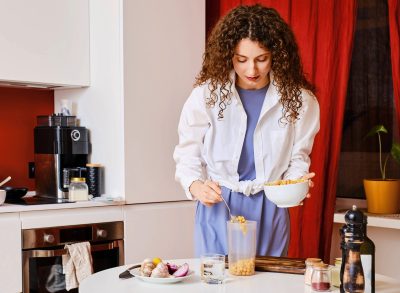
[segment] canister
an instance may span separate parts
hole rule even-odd
[[[83,201],[88,200],[88,187],[86,183],[85,182],[85,178],[81,177],[73,177],[69,186],[69,193],[68,195],[70,200],[75,201]]]
[[[87,183],[89,190],[89,194],[90,194],[95,197],[101,196],[101,192],[102,186],[101,187],[102,175],[102,170],[103,168],[101,164],[89,163],[91,164],[86,164],[87,171],[86,175]]]
[[[311,278],[311,287],[313,291],[318,292],[326,292],[330,291],[331,285],[331,267],[327,264],[325,264],[321,262],[322,263],[317,263],[313,265],[313,270]]]
[[[311,285],[311,277],[313,270],[313,265],[319,263],[320,263],[323,261],[319,258],[307,258],[305,261],[306,266],[305,277],[305,284],[307,285]]]
[[[228,254],[229,272],[233,275],[246,276],[255,274],[255,266],[256,244],[257,242],[256,237],[257,221],[251,221],[237,222],[227,221],[228,243]]]
[[[335,258],[334,267],[333,267],[331,272],[332,278],[332,285],[336,287],[340,287],[340,273],[342,261],[342,258]]]

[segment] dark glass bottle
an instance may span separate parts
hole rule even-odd
[[[343,284],[343,277],[347,255],[346,250],[345,235],[347,228],[347,224],[343,225],[341,229],[339,229],[339,231],[341,239],[340,248],[342,252],[342,259],[340,273],[340,292],[343,293],[344,293]]]
[[[374,243],[367,235],[367,216],[364,215],[363,231],[364,235],[364,241],[360,248],[361,260],[364,272],[365,282],[365,293],[375,293],[375,247]]]
[[[365,284],[363,268],[361,262],[360,249],[364,239],[363,227],[364,217],[363,213],[356,208],[354,205],[352,209],[348,211],[345,216],[346,226],[344,233],[345,244],[344,249],[346,254],[346,258],[342,283],[344,292],[357,293],[364,293]]]

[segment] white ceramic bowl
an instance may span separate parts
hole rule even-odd
[[[5,190],[1,190],[0,188],[0,204],[1,206],[4,202],[6,197],[6,192]]]
[[[279,185],[264,185],[264,191],[266,196],[270,201],[274,203],[279,207],[284,208],[297,206],[303,201],[307,194],[309,190],[309,183],[307,179],[306,181],[302,182],[289,184]]]

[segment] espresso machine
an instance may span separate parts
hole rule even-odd
[[[37,125],[34,129],[34,151],[35,169],[34,173],[37,197],[44,198],[55,203],[68,202],[68,185],[70,177],[85,177],[84,173],[90,151],[90,145],[88,129],[81,126],[77,126],[77,121],[75,116],[65,116],[61,114],[55,114],[48,116],[37,116]]]

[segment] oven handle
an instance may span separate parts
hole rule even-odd
[[[48,250],[30,250],[24,251],[24,255],[32,258],[33,257],[55,257],[69,254],[67,249],[50,249]],[[109,243],[103,244],[97,244],[91,245],[91,252],[102,251],[113,250],[111,249],[119,248],[119,241],[114,241]]]

